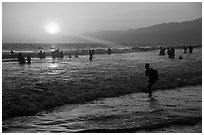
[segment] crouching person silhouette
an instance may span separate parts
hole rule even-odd
[[[149,97],[152,96],[152,85],[155,84],[158,79],[158,74],[157,70],[156,70],[149,66],[151,65],[148,63],[145,64],[145,69],[146,69],[145,71],[145,75],[149,78],[148,85],[148,90],[149,96],[148,94]]]

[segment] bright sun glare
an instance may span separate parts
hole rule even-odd
[[[54,22],[51,22],[47,24],[46,27],[46,31],[51,34],[54,34],[58,33],[60,29],[59,30],[59,25],[58,24]]]

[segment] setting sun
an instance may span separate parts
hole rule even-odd
[[[54,34],[58,33],[60,29],[59,30],[59,25],[58,24],[54,22],[51,22],[47,24],[46,27],[46,31],[51,34]]]

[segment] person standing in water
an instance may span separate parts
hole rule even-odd
[[[187,53],[187,46],[184,46],[184,53]]]
[[[151,65],[148,63],[145,64],[145,69],[146,69],[145,71],[145,75],[149,78],[148,85],[148,90],[149,96],[148,94],[149,97],[152,96],[152,85],[155,84],[158,79],[158,74],[157,70],[156,70],[149,66]]]
[[[111,53],[111,48],[109,47],[107,51],[108,55],[112,54]]]
[[[93,57],[93,54],[92,50],[89,50],[89,56],[90,54],[89,60],[91,61]]]
[[[31,58],[29,54],[27,57],[27,63],[30,64],[31,64]]]
[[[190,44],[189,49],[189,53],[192,53],[193,52],[193,48]]]
[[[19,53],[18,56],[19,65],[20,64],[25,64],[25,57],[21,54],[23,53]]]
[[[170,53],[170,49],[168,47],[167,50],[168,58],[170,58],[171,57]]]

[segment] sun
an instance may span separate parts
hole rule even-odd
[[[60,30],[59,25],[58,24],[54,22],[51,22],[47,24],[45,28],[48,33],[53,34],[57,34]]]

